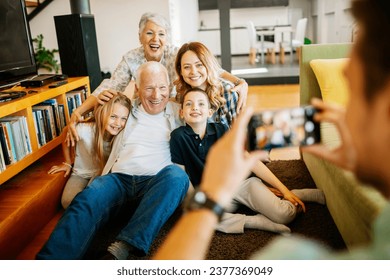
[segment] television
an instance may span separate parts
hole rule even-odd
[[[33,42],[32,41],[25,3],[25,0],[1,0],[0,3],[0,90],[14,85],[37,74],[37,68],[34,56]]]

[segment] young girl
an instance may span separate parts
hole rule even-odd
[[[290,191],[260,160],[252,171],[257,177],[250,177],[243,182],[231,203],[226,209],[221,221],[217,226],[217,230],[228,233],[243,233],[245,228],[258,229],[281,233],[289,233],[290,229],[286,225],[292,221],[301,208],[305,212],[305,206],[302,200],[325,204],[325,198],[323,192],[317,189],[302,189]],[[222,124],[208,122],[208,118],[213,115],[208,95],[205,91],[199,88],[192,88],[182,95],[183,103],[179,114],[186,121],[186,126],[182,126],[174,130],[171,134],[170,145],[172,162],[182,167],[187,173],[193,186],[198,186],[201,180],[206,157],[210,148],[224,133],[228,128]],[[241,203],[259,214],[251,216],[233,213]],[[282,199],[275,195],[259,178],[269,183],[276,189],[276,193],[280,192]]]
[[[80,123],[76,128],[81,140],[77,142],[75,149],[74,166],[71,165],[72,161],[71,156],[74,147],[69,147],[64,140],[62,145],[65,161],[61,165],[52,167],[48,173],[52,174],[63,171],[67,177],[72,169],[72,173],[66,184],[62,195],[61,202],[63,207],[67,208],[75,196],[84,189],[93,178],[100,174],[108,158],[114,138],[125,126],[131,107],[131,103],[129,98],[122,94],[118,94],[103,105],[99,105],[94,111],[94,117],[89,121]],[[62,133],[68,133],[67,126]]]
[[[176,98],[179,103],[182,103],[182,99],[185,92],[191,88],[197,87],[207,92],[211,105],[215,110],[212,119],[216,122],[220,122],[230,127],[233,120],[237,115],[238,92],[230,91],[233,86],[230,82],[221,79],[219,73],[221,69],[215,57],[206,46],[199,42],[189,42],[191,43],[186,43],[179,49],[175,63],[175,67],[178,78],[174,83],[177,93]],[[238,79],[234,84],[239,84],[242,79]]]

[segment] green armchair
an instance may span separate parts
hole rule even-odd
[[[348,247],[365,244],[371,240],[371,224],[386,203],[385,198],[377,191],[373,188],[359,183],[352,174],[310,154],[302,153],[302,157],[310,173],[318,188],[323,190],[326,197],[327,206],[347,246]],[[324,44],[320,45],[306,45],[302,46],[300,72],[300,101],[301,105],[309,104],[312,97],[322,98],[322,93],[319,84],[310,64],[313,59],[335,59],[348,57],[351,44]],[[331,124],[322,123],[321,126],[321,132],[322,142],[330,147],[334,147],[340,144],[337,131]],[[353,94],[349,94],[349,98],[353,98]],[[333,68],[330,74],[334,75]]]

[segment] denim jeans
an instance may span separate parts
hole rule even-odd
[[[169,165],[153,176],[134,176],[118,173],[111,173],[97,178],[83,191],[77,195],[65,212],[47,242],[38,254],[36,259],[81,259],[85,253],[98,230],[130,199],[139,199],[140,203],[127,225],[123,228],[117,237],[117,240],[122,240],[147,254],[154,239],[164,224],[183,200],[186,194],[189,184],[188,176],[179,166]]]

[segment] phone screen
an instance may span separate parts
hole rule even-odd
[[[277,110],[269,110],[253,115],[248,125],[248,149],[251,150],[260,149],[269,150],[275,148],[294,146],[309,145],[320,142],[320,123],[314,122],[313,117],[315,113],[315,109],[311,106],[307,106],[305,107],[288,108]]]

